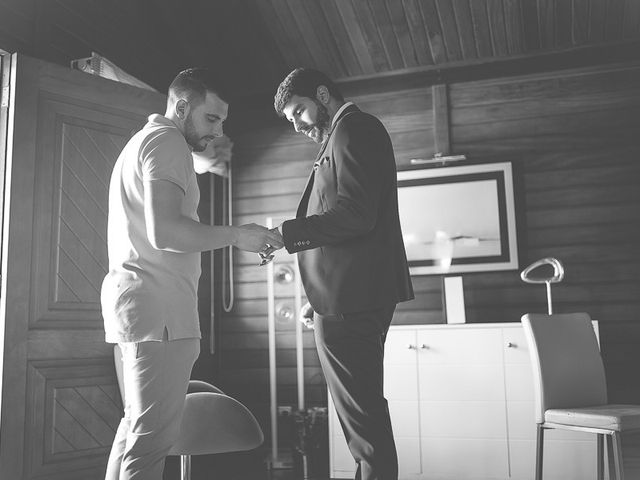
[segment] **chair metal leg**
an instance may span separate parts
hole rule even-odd
[[[604,434],[597,434],[597,480],[604,480],[604,448],[605,438]]]
[[[184,480],[191,480],[191,456],[189,455],[181,455],[181,479]]]
[[[616,480],[614,460],[615,456],[613,450],[613,440],[611,434],[607,434],[605,438],[605,445],[607,456],[607,462],[608,480]]]
[[[544,436],[544,429],[541,424],[537,424],[537,430],[536,451],[535,474],[535,480],[542,480],[543,470],[543,458]]]
[[[624,480],[624,474],[622,452],[621,436],[619,432],[614,432],[611,436],[611,441],[613,446],[615,467],[616,475],[616,480]]]

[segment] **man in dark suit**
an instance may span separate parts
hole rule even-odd
[[[297,131],[322,144],[300,202],[295,219],[285,221],[279,228],[288,252],[298,254],[301,277],[310,305],[304,307],[307,325],[314,328],[316,345],[323,371],[350,450],[358,465],[356,480],[396,480],[398,476],[397,457],[387,403],[383,393],[383,358],[385,338],[397,303],[412,299],[413,293],[399,220],[398,209],[395,159],[389,135],[380,121],[344,99],[335,84],[321,72],[310,69],[296,69],[283,80],[276,93],[274,105],[278,114],[287,118]]]

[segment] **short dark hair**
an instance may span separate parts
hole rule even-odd
[[[274,98],[274,107],[279,116],[283,116],[283,110],[286,105],[294,95],[315,99],[318,87],[324,85],[328,90],[331,96],[340,101],[344,101],[344,97],[334,82],[323,73],[315,69],[303,68],[295,68],[280,84]]]
[[[187,101],[198,103],[204,101],[207,92],[213,93],[226,103],[229,103],[227,94],[224,90],[219,81],[210,70],[203,68],[190,68],[179,72],[172,82],[169,87],[169,97],[185,98]]]

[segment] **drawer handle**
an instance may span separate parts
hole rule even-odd
[[[507,348],[517,348],[517,345],[515,343],[509,342],[507,344]]]
[[[412,344],[410,344],[406,347],[409,349],[416,349],[416,346]]]
[[[421,344],[420,348],[423,350],[429,349],[429,346],[423,343],[424,344]]]

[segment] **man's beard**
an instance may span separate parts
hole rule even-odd
[[[314,123],[303,129],[304,133],[311,137],[315,142],[320,143],[325,141],[329,133],[331,122],[327,108],[320,102],[316,99],[313,100],[317,107],[317,115]],[[317,135],[310,135],[306,132],[312,132],[313,128],[317,129]]]
[[[211,136],[200,137],[197,133],[193,125],[191,115],[189,115],[185,121],[184,128],[184,133],[185,139],[191,148],[193,152],[201,152],[205,150],[208,144],[215,137]]]

